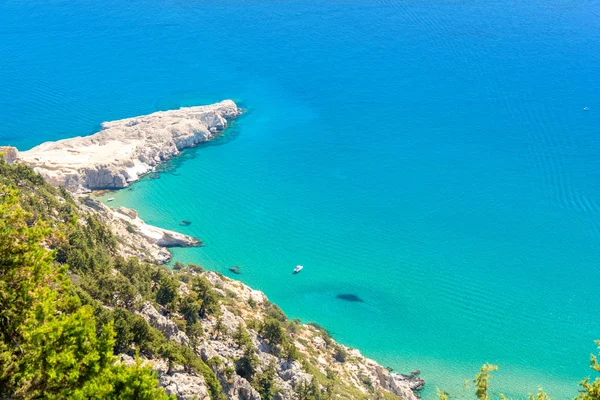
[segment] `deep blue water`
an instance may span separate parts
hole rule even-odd
[[[50,1],[0,1],[0,142],[26,149],[45,141],[93,133],[102,121],[231,98],[249,110],[220,142],[189,151],[173,163],[177,169],[117,194],[116,203],[136,207],[147,222],[201,236],[207,247],[175,251],[175,257],[224,272],[232,265],[241,265],[241,280],[264,291],[291,316],[326,325],[337,339],[400,371],[421,370],[429,385],[424,397],[430,399],[437,386],[466,398],[461,386],[485,361],[500,364],[494,387],[516,397],[542,386],[559,399],[575,396],[577,382],[589,373],[588,358],[600,333],[598,285],[600,281],[600,3],[588,0],[480,1],[277,1]],[[357,294],[365,303],[339,300],[337,294]],[[290,275],[296,263],[306,266],[301,275]],[[177,223],[185,217],[193,225],[183,228]]]

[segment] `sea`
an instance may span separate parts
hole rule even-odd
[[[419,370],[427,383],[422,398],[435,399],[436,387],[458,399],[474,398],[468,383],[486,361],[500,366],[491,381],[492,392],[522,398],[542,387],[558,400],[576,397],[580,379],[592,375],[588,360],[600,335],[600,4],[597,0],[329,0],[100,0],[0,0],[0,143],[25,150],[43,142],[96,133],[101,122],[231,98],[246,110],[218,140],[187,151],[161,168],[157,179],[146,178],[128,189],[110,194],[112,205],[136,208],[146,222],[202,238],[205,247],[173,250],[174,260],[202,265],[262,290],[292,318],[323,325],[336,339],[400,373]],[[238,265],[241,275],[232,274],[228,268]],[[301,273],[292,275],[295,265],[305,266]]]

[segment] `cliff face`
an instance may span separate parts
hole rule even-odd
[[[317,326],[288,321],[283,323],[289,333],[291,343],[301,355],[295,360],[287,359],[277,347],[267,341],[258,327],[273,314],[272,305],[264,294],[241,283],[214,272],[204,272],[203,276],[207,278],[222,299],[218,316],[207,318],[201,321],[206,336],[195,345],[196,352],[212,367],[226,392],[229,399],[261,399],[248,380],[238,375],[228,375],[227,371],[236,370],[236,361],[243,357],[244,349],[235,338],[236,332],[241,329],[249,333],[258,358],[257,375],[274,365],[275,371],[275,384],[278,390],[275,399],[287,400],[298,399],[298,386],[309,385],[314,376],[318,382],[334,375],[337,385],[332,398],[362,399],[389,398],[417,400],[415,392],[423,387],[424,381],[418,377],[418,371],[408,376],[392,372],[364,356],[359,351],[337,343],[322,329]],[[150,304],[146,302],[139,312],[150,324],[178,343],[190,345],[191,341],[170,319],[165,317]],[[174,377],[169,378],[170,386],[165,387],[180,399],[190,399],[187,382],[196,382],[183,371],[178,371]],[[153,364],[161,376],[165,375],[164,365],[159,362]],[[189,291],[187,285],[181,284],[180,292],[185,293]]]
[[[102,123],[102,130],[90,136],[73,138],[54,142],[47,142],[19,154],[18,159],[33,168],[55,186],[65,186],[70,192],[82,192],[98,189],[116,189],[125,187],[153,169],[157,165],[177,155],[182,150],[213,139],[227,126],[228,121],[240,115],[241,111],[232,100],[226,100],[212,105],[182,108],[178,110],[162,111],[143,116]]]

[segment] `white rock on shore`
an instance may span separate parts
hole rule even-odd
[[[176,232],[149,225],[139,218],[135,210],[122,207],[115,210],[89,197],[83,197],[83,204],[87,210],[92,210],[108,225],[120,240],[119,250],[124,257],[133,256],[149,262],[165,263],[171,261],[171,254],[166,248],[173,247],[193,247],[202,245],[200,241],[192,237]]]
[[[102,123],[102,130],[90,136],[79,137],[41,144],[28,151],[18,153],[18,160],[32,167],[50,183],[56,186],[62,185],[72,192],[83,192],[99,189],[116,189],[126,187],[159,164],[179,154],[181,150],[209,141],[218,136],[218,132],[226,128],[228,121],[241,114],[241,110],[230,99],[212,105],[181,108],[177,110],[161,111],[147,115]]]

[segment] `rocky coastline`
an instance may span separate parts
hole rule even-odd
[[[146,115],[102,123],[102,129],[98,132],[88,136],[43,143],[27,151],[20,152],[16,147],[0,146],[0,152],[7,163],[22,163],[32,168],[54,187],[63,186],[72,194],[81,198],[84,205],[93,209],[100,217],[121,238],[123,254],[147,261],[164,264],[171,260],[171,255],[167,248],[201,246],[201,241],[195,238],[149,225],[139,218],[136,211],[123,208],[114,210],[86,195],[95,190],[114,190],[124,188],[136,181],[162,163],[180,154],[183,150],[217,138],[233,119],[241,115],[242,111],[232,100],[225,100],[211,105],[181,108],[177,110],[160,111]]]
[[[264,320],[273,306],[262,291],[254,290],[246,285],[215,272],[210,271],[202,273],[211,283],[224,302],[220,307],[220,319],[203,319],[202,325],[204,332],[219,332],[204,338],[197,346],[197,351],[205,362],[219,364],[217,375],[226,391],[228,399],[260,400],[260,396],[245,378],[237,376],[227,378],[218,372],[236,368],[233,361],[243,356],[243,349],[236,345],[235,334],[239,329],[247,330],[256,349],[261,371],[273,364],[277,371],[275,382],[280,391],[276,399],[283,400],[298,399],[295,390],[298,384],[310,382],[315,375],[335,375],[337,379],[352,390],[347,397],[361,399],[388,399],[418,400],[418,390],[423,389],[424,381],[419,376],[419,370],[407,375],[393,372],[361,354],[359,350],[339,344],[317,325],[294,323],[294,346],[312,363],[309,370],[301,362],[286,360],[284,356],[273,354],[272,345],[261,336],[256,327],[248,322]],[[161,384],[179,399],[191,399],[196,387],[205,388],[202,377],[188,374],[181,368],[168,373],[164,362],[153,362],[153,367],[158,371]],[[166,317],[150,303],[145,303],[138,312],[150,325],[164,333],[169,339],[188,346],[191,340],[173,321]],[[179,290],[186,292],[189,288],[183,283]],[[199,398],[208,398],[204,390]],[[130,358],[124,357],[128,363],[134,361]],[[394,397],[384,397],[387,392]],[[340,359],[340,353],[345,355]]]
[[[119,242],[118,251],[125,257],[133,256],[151,263],[164,264],[172,259],[168,247],[186,247],[203,245],[198,239],[146,224],[134,210],[121,207],[115,210],[88,196],[92,190],[124,188],[165,161],[176,156],[184,149],[216,138],[241,111],[232,100],[226,100],[212,105],[179,109],[103,123],[101,131],[90,136],[45,143],[22,153],[10,147],[0,147],[0,153],[8,163],[22,163],[31,167],[54,186],[63,186],[79,200],[78,206],[82,212],[98,216],[113,232]],[[297,399],[298,385],[306,385],[318,375],[332,375],[351,391],[346,398],[398,398],[406,400],[416,400],[424,382],[416,371],[408,375],[396,373],[363,356],[359,351],[336,343],[323,329],[313,325],[294,322],[293,345],[310,363],[306,365],[279,357],[249,321],[264,321],[272,307],[264,293],[214,272],[201,272],[210,282],[223,299],[219,317],[202,320],[203,331],[213,333],[194,345],[192,349],[211,365],[229,399],[257,400],[261,398],[249,381],[238,375],[231,376],[226,372],[236,368],[234,361],[243,355],[234,338],[236,331],[243,329],[249,332],[259,360],[259,370],[274,365],[276,370],[276,383],[280,391],[276,398],[283,400]],[[160,385],[179,399],[209,399],[209,392],[203,377],[178,368],[167,368],[163,359],[145,360],[158,372]],[[150,303],[144,303],[137,313],[169,339],[182,345],[192,347],[190,339],[171,318],[172,314]],[[121,360],[126,363],[134,362],[130,356],[122,355]],[[178,290],[183,293],[190,291],[183,282]]]
[[[177,110],[161,111],[147,115],[102,123],[102,129],[93,135],[43,143],[27,151],[17,153],[16,149],[10,151],[11,156],[10,160],[24,163],[31,167],[53,185],[63,186],[73,193],[83,193],[93,190],[125,188],[158,165],[176,156],[183,150],[214,139],[227,127],[229,122],[241,114],[242,110],[231,100],[225,100],[213,105],[181,108]]]

